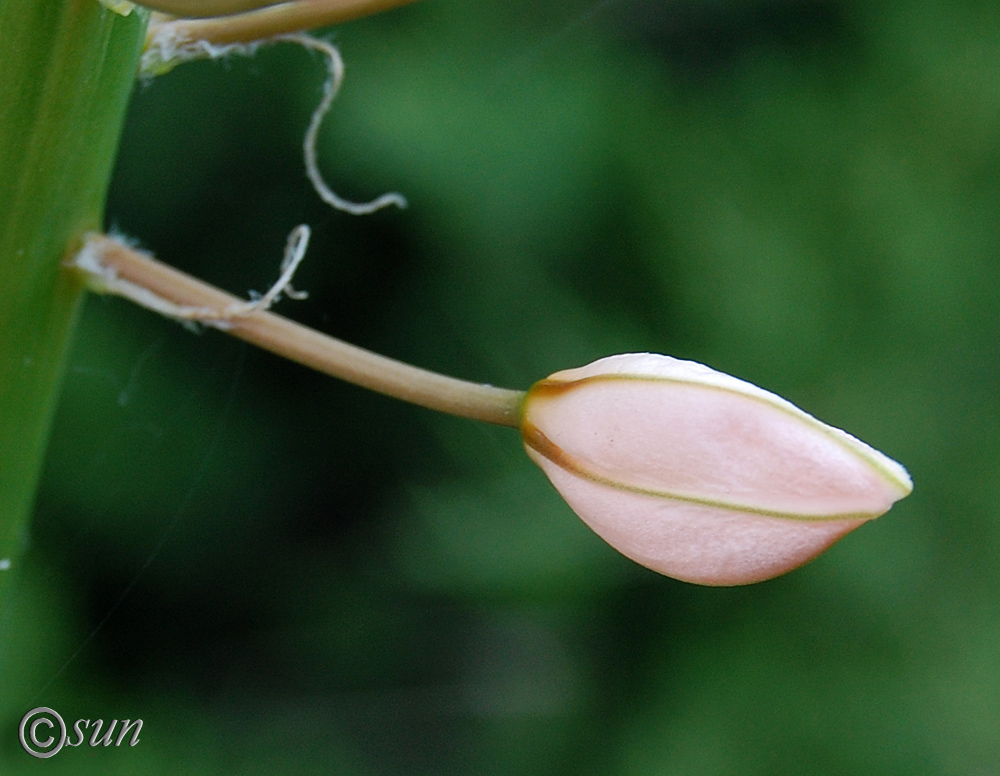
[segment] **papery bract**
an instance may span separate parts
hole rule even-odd
[[[524,402],[521,431],[528,452],[579,516],[608,543],[633,560],[668,576],[705,585],[746,584],[774,577],[805,563],[862,523],[881,515],[913,489],[910,478],[900,465],[847,433],[822,423],[785,400],[751,384],[696,363],[654,354],[628,354],[601,359],[584,367],[559,372],[531,387]]]

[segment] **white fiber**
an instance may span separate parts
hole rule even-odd
[[[234,54],[249,56],[254,54],[260,44],[272,42],[292,43],[323,54],[327,61],[328,76],[324,85],[323,96],[311,117],[303,142],[303,149],[306,173],[318,196],[333,208],[355,215],[365,215],[391,205],[403,208],[407,206],[406,199],[399,193],[391,192],[365,203],[358,203],[343,198],[332,191],[320,172],[317,157],[317,140],[322,123],[337,95],[344,76],[344,65],[338,49],[330,43],[303,33],[285,34],[247,44],[243,43],[216,45],[204,40],[191,40],[178,23],[164,22],[159,24],[142,57],[140,65],[140,78],[151,78],[164,73],[184,62],[202,59],[218,59]]]

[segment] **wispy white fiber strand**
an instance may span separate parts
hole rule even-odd
[[[218,59],[235,54],[251,56],[261,44],[276,42],[287,42],[321,53],[327,60],[328,75],[323,88],[323,96],[311,117],[303,142],[303,150],[306,174],[318,196],[326,203],[335,209],[355,215],[368,215],[392,204],[403,209],[407,206],[406,198],[393,191],[366,203],[353,202],[337,195],[326,182],[319,168],[317,149],[319,131],[339,91],[344,75],[344,64],[337,48],[330,43],[303,33],[282,34],[258,42],[218,45],[202,40],[192,40],[179,33],[170,23],[161,23],[143,55],[140,68],[140,77],[150,78],[168,71],[178,64],[199,59]]]
[[[121,238],[94,235],[72,260],[71,265],[84,272],[91,290],[101,293],[112,293],[126,298],[139,305],[187,325],[200,324],[224,330],[229,328],[233,320],[257,312],[266,311],[284,295],[297,300],[307,298],[307,293],[292,289],[291,281],[306,252],[311,233],[309,227],[303,224],[296,227],[289,236],[281,265],[279,278],[266,293],[249,301],[232,304],[222,309],[178,305],[159,296],[142,286],[122,278],[102,260],[103,250],[108,242],[128,246]],[[130,246],[133,251],[143,253]]]
[[[186,62],[208,59],[219,59],[234,54],[252,56],[260,46],[259,42],[216,44],[206,40],[194,39],[187,36],[183,29],[170,22],[163,22],[156,25],[155,32],[148,42],[140,60],[139,73],[140,80],[146,81],[168,72],[177,66]]]
[[[281,298],[283,294],[293,299],[299,300],[307,298],[307,292],[294,290],[291,285],[291,281],[306,252],[311,233],[309,227],[304,224],[295,228],[289,236],[280,269],[281,273],[278,279],[264,295],[245,303],[226,308],[225,317],[234,317],[268,309]]]
[[[328,77],[324,85],[323,98],[313,113],[303,143],[306,173],[321,199],[334,208],[356,215],[367,215],[392,204],[404,209],[408,202],[401,194],[394,192],[385,194],[367,203],[355,203],[342,198],[332,191],[326,183],[319,169],[317,158],[317,141],[320,128],[338,93],[344,76],[344,65],[338,49],[330,43],[306,34],[288,34],[277,36],[272,40],[294,43],[321,53],[326,57],[328,65]]]

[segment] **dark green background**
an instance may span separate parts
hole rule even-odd
[[[278,311],[377,351],[464,378],[514,387],[612,353],[651,350],[700,361],[768,388],[901,460],[914,476],[915,494],[802,570],[748,588],[706,589],[663,578],[622,559],[582,525],[523,454],[516,432],[432,414],[311,373],[211,331],[195,334],[117,299],[90,298],[82,318],[40,495],[28,563],[4,648],[22,664],[0,702],[2,772],[226,774],[757,776],[776,774],[1000,774],[1000,532],[997,512],[1000,196],[1000,7],[990,3],[429,0],[336,30],[348,78],[322,134],[322,166],[340,194],[360,199],[399,189],[411,206],[359,219],[325,209],[304,179],[299,145],[324,77],[320,59],[289,46],[265,49],[255,59],[187,65],[136,92],[108,210],[109,222],[168,261],[241,294],[271,284],[290,228],[309,222],[315,237],[296,284],[311,295]],[[74,718],[143,718],[141,741],[134,749],[66,749],[50,761],[31,760],[16,743],[19,716],[41,704]]]

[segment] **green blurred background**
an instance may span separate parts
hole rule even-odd
[[[917,484],[914,495],[807,566],[771,583],[714,590],[665,579],[616,555],[578,520],[523,454],[516,432],[437,415],[325,378],[208,330],[197,335],[115,298],[87,301],[59,411],[20,590],[1,649],[18,664],[0,699],[0,771],[78,774],[621,774],[625,776],[819,774],[1000,774],[1000,543],[997,410],[1000,213],[1000,5],[983,2],[818,2],[730,0],[430,0],[333,31],[347,64],[347,82],[322,133],[322,165],[338,193],[360,200],[399,189],[411,206],[359,219],[325,209],[304,178],[299,145],[324,77],[320,59],[289,46],[267,48],[254,58],[192,64],[137,89],[107,212],[112,225],[174,264],[240,294],[271,284],[290,228],[309,222],[315,237],[296,284],[311,296],[278,312],[382,353],[468,379],[515,387],[611,353],[651,350],[697,360],[762,385],[904,462]],[[21,753],[15,729],[23,712],[42,704],[75,718],[143,719],[140,744],[130,749],[67,749],[46,762]]]

